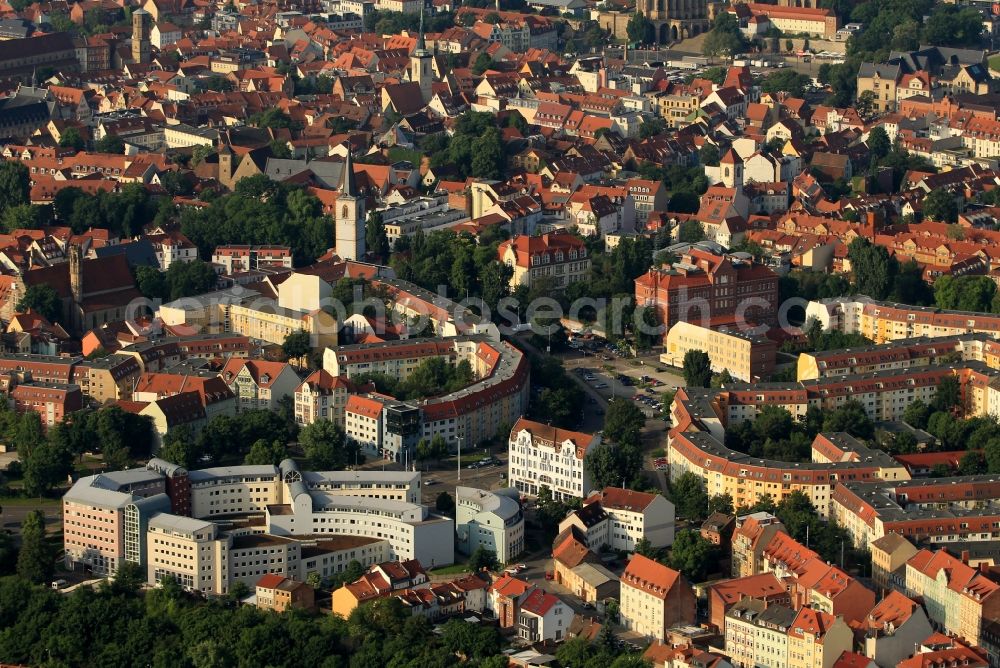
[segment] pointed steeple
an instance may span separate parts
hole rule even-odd
[[[421,4],[419,22],[418,38],[415,50],[413,55],[419,57],[425,57],[429,55],[426,46],[424,32],[424,8]]]
[[[339,188],[341,196],[357,197],[357,187],[353,167],[353,163],[350,149],[349,149],[345,160],[340,179]]]

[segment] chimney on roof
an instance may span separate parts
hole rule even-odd
[[[969,558],[970,554],[968,550],[962,550],[961,553],[961,559],[962,563],[968,565],[969,561]]]

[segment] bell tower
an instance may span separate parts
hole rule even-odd
[[[423,7],[421,5],[418,41],[410,60],[410,81],[419,84],[422,99],[424,104],[428,103],[432,96],[432,82],[433,78],[432,63],[432,54],[426,49],[423,26]]]
[[[340,176],[339,193],[335,206],[335,239],[337,255],[346,260],[362,260],[366,252],[365,231],[365,199],[359,195],[354,174],[352,158],[349,149]]]
[[[149,63],[151,59],[151,43],[150,39],[151,25],[151,14],[147,11],[141,8],[132,13],[132,25],[133,29],[131,42],[132,58],[135,63]]]

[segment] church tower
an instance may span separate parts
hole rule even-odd
[[[337,255],[346,260],[363,260],[366,251],[365,232],[365,199],[359,195],[354,174],[352,157],[349,150],[342,169],[339,187],[339,193],[335,207],[335,239]]]
[[[735,151],[730,148],[727,152],[720,160],[720,174],[723,185],[728,188],[734,188],[737,190],[742,190],[743,184],[743,161]]]
[[[150,62],[151,58],[151,43],[150,39],[151,25],[151,16],[149,12],[140,8],[133,12],[132,17],[132,23],[133,29],[131,43],[132,56],[133,62],[145,64]]]
[[[410,60],[410,81],[419,84],[422,99],[424,104],[428,103],[432,96],[432,81],[433,77],[432,66],[432,55],[426,48],[423,27],[423,6],[421,6],[420,13],[419,34],[416,48],[413,53]]]

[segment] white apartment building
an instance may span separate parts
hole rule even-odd
[[[416,559],[429,568],[453,564],[454,560],[454,520],[445,517],[432,515],[426,506],[399,501],[351,496],[338,496],[319,491],[309,492],[301,481],[288,484],[289,495],[286,504],[269,506],[265,515],[269,534],[280,536],[342,534],[388,540],[391,560]]]
[[[347,439],[356,444],[368,456],[380,456],[382,448],[382,425],[383,403],[375,399],[358,395],[351,395],[347,400],[344,411],[344,428]]]
[[[318,370],[309,375],[294,391],[294,412],[296,423],[300,425],[308,425],[320,420],[329,420],[342,425],[344,421],[344,412],[349,392],[349,385],[346,380],[334,376],[323,370]]]
[[[252,410],[277,410],[281,399],[292,396],[301,382],[291,365],[286,363],[238,358],[230,358],[220,375],[237,397],[237,412]]]
[[[606,545],[613,550],[633,552],[638,541],[645,537],[655,549],[673,544],[675,529],[675,509],[673,504],[661,495],[644,493],[621,488],[609,487],[587,499],[583,508],[570,514],[559,525],[560,532],[573,525],[586,537],[587,545],[596,551]]]
[[[191,509],[193,518],[209,518],[215,515],[225,515],[255,512],[263,512],[267,505],[281,503],[282,487],[279,468],[270,465],[252,466],[245,466],[221,467],[190,471],[188,475],[191,488]]]
[[[500,563],[509,563],[524,551],[524,516],[517,497],[518,493],[515,489],[509,488],[494,492],[460,486],[455,489],[457,550],[470,555],[479,547],[493,551]]]
[[[559,429],[521,417],[515,424],[509,439],[509,478],[510,486],[529,496],[537,496],[541,487],[547,486],[555,499],[586,498],[592,491],[592,484],[584,466],[585,456],[601,445],[601,438],[596,435]]]

